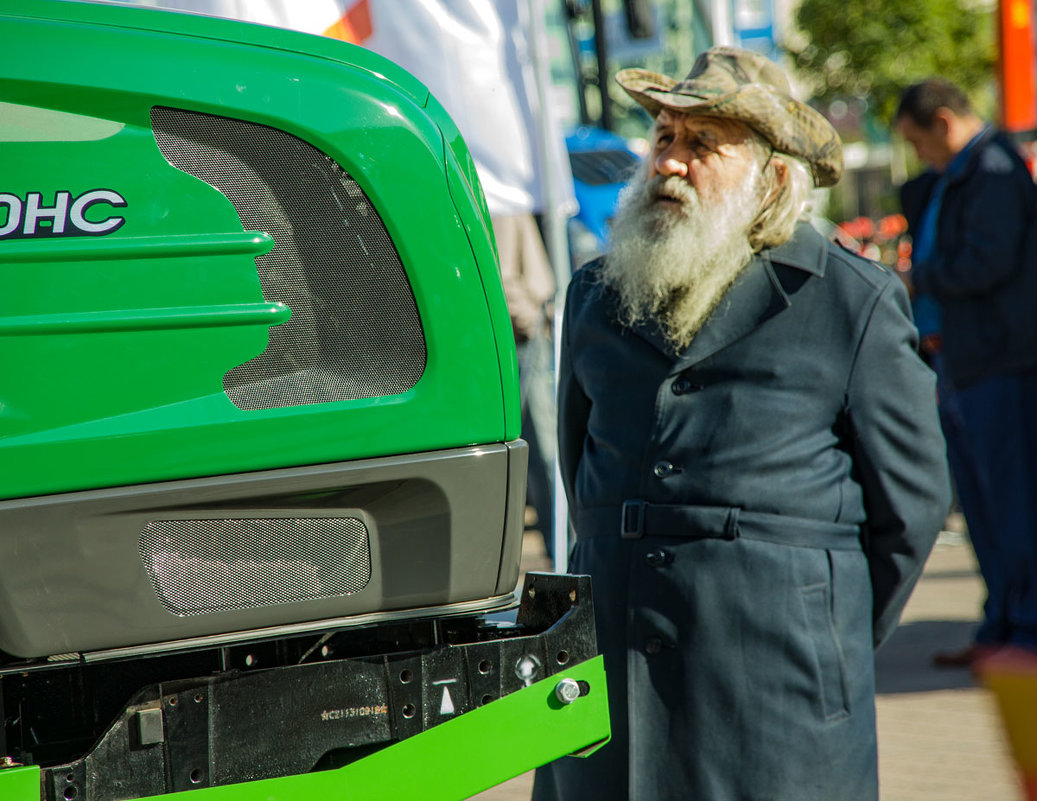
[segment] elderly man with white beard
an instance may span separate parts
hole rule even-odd
[[[567,295],[559,370],[560,463],[576,537],[571,570],[591,575],[599,639],[608,678],[613,740],[587,759],[563,759],[537,771],[535,801],[634,799],[638,801],[865,801],[878,798],[873,652],[893,631],[950,505],[945,452],[936,414],[933,376],[919,358],[905,288],[893,274],[828,242],[805,221],[812,187],[834,185],[842,169],[839,137],[824,117],[792,97],[783,71],[759,54],[720,46],[703,53],[683,82],[641,70],[623,70],[616,80],[655,117],[651,152],[624,199],[608,256],[576,272]]]

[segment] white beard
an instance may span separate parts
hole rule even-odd
[[[704,203],[694,188],[680,177],[646,179],[646,170],[640,170],[627,189],[612,224],[611,247],[600,274],[601,281],[620,294],[619,322],[629,327],[646,320],[654,320],[677,354],[686,349],[753,255],[747,234],[759,211],[759,170],[751,170],[743,184],[717,199]],[[660,195],[681,200],[680,208],[656,201]]]

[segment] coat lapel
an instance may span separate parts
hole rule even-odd
[[[774,275],[769,257],[755,257],[724,296],[717,307],[686,350],[678,358],[676,368],[682,370],[704,360],[747,335],[768,319],[789,306],[790,302]]]
[[[790,266],[811,275],[822,276],[827,252],[825,239],[807,223],[801,223],[791,241],[756,256],[737,279],[685,351],[677,356],[654,321],[646,321],[634,327],[636,333],[674,361],[674,372],[683,370],[704,360],[744,337],[792,303],[774,269],[774,262]]]
[[[640,337],[648,342],[671,360],[675,358],[673,346],[669,343],[657,324],[653,318],[649,320],[642,321],[635,325],[632,330]]]
[[[788,306],[789,300],[774,277],[769,259],[756,257],[736,280],[686,350],[677,355],[654,319],[641,322],[634,327],[635,332],[674,362],[675,370],[682,370],[705,359],[748,334],[767,319]]]

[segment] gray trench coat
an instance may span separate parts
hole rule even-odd
[[[873,649],[892,632],[950,505],[944,446],[936,416],[934,378],[918,356],[905,287],[885,269],[844,251],[803,223],[792,241],[754,258],[684,354],[675,355],[652,328],[624,329],[614,322],[615,297],[598,282],[594,263],[575,275],[567,299],[559,374],[560,463],[577,535],[571,570],[592,575],[600,647],[605,656],[614,739],[589,759],[560,759],[537,774],[534,799],[670,801],[864,801],[877,798]]]

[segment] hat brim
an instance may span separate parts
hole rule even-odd
[[[836,184],[843,173],[842,150],[838,135],[829,121],[813,108],[764,84],[743,84],[733,91],[722,93],[704,91],[697,93],[685,81],[680,91],[673,91],[678,82],[666,76],[642,69],[627,69],[619,72],[615,78],[622,88],[654,117],[664,108],[679,113],[733,119],[747,124],[761,135],[778,151],[804,159],[812,168],[815,185],[822,187]]]

